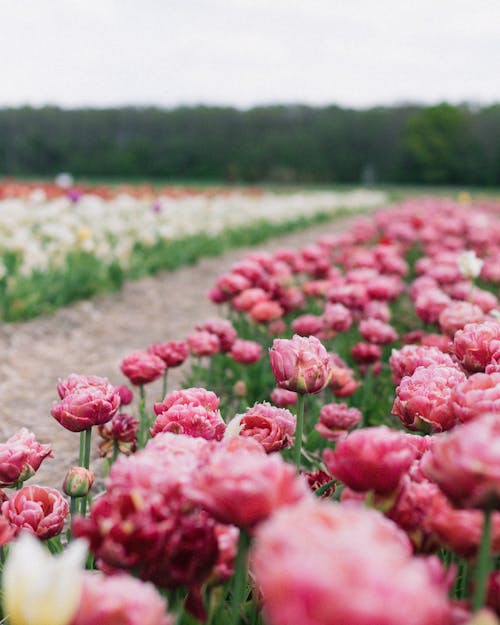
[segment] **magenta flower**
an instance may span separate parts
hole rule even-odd
[[[500,414],[500,372],[488,374],[478,373],[472,375],[453,390],[450,400],[451,409],[459,422],[465,422],[473,420],[487,413],[491,413]]]
[[[230,353],[231,357],[237,362],[243,364],[251,364],[257,362],[262,356],[262,347],[258,342],[240,339],[236,339],[232,346]]]
[[[295,335],[291,340],[281,339],[275,339],[272,347],[269,351],[272,370],[278,386],[303,394],[312,394],[317,393],[327,386],[330,381],[332,374],[329,356],[325,348],[316,337],[301,337]]]
[[[122,373],[129,379],[132,384],[139,386],[152,382],[162,376],[165,370],[166,366],[163,360],[157,356],[146,351],[135,351],[123,360],[120,366]]]
[[[393,404],[392,413],[400,418],[404,425],[410,429],[426,432],[439,432],[449,429],[455,425],[458,420],[452,409],[450,402],[451,395],[456,386],[465,381],[466,375],[455,367],[439,365],[431,365],[427,367],[417,367],[411,376],[403,378],[396,390],[397,396]]]
[[[448,433],[437,438],[431,450],[422,460],[422,467],[427,476],[436,483],[456,506],[468,508],[500,508],[500,422],[497,414],[488,414],[477,418],[469,423],[458,426]]]
[[[336,441],[341,437],[346,435],[348,430],[358,426],[362,419],[362,413],[355,407],[350,408],[344,403],[332,403],[324,405],[321,409],[318,422],[314,428],[326,439],[330,441]]]
[[[249,438],[236,437],[215,445],[206,454],[205,462],[201,463],[191,482],[187,487],[186,493],[206,509],[218,521],[249,529],[266,519],[279,508],[295,503],[307,494],[307,486],[296,476],[294,467],[286,463],[279,454],[266,455],[261,445],[256,441]]]
[[[175,404],[171,407],[158,415],[151,429],[151,434],[153,437],[162,432],[171,432],[177,434],[182,434],[193,437],[199,437],[209,440],[221,440],[225,432],[226,426],[218,410],[214,411],[208,410],[203,406],[191,404]]]
[[[162,359],[167,368],[174,368],[182,365],[189,355],[189,349],[185,341],[171,341],[164,343],[155,343],[149,347],[148,351]]]
[[[329,449],[324,450],[324,460],[329,471],[334,477],[342,481],[350,488],[356,491],[373,491],[378,494],[385,495],[392,493],[396,488],[401,478],[406,472],[418,455],[418,449],[413,443],[413,436],[405,433],[392,430],[385,426],[360,429],[352,432],[345,438],[339,440],[335,450]]]
[[[382,345],[388,344],[395,341],[398,337],[396,331],[392,326],[377,319],[365,319],[360,322],[359,329],[361,335],[363,339],[371,343]]]
[[[55,403],[51,410],[51,414],[62,426],[71,431],[76,432],[80,432],[88,429],[95,425],[101,425],[110,420],[117,411],[120,405],[120,396],[116,388],[110,385],[112,391],[108,392],[102,390],[102,387],[83,386],[77,388],[73,391],[66,394],[59,404]]]
[[[271,392],[270,397],[271,401],[277,406],[281,408],[285,408],[297,404],[297,394],[293,391],[289,391],[285,389],[276,388]]]
[[[202,406],[207,410],[216,411],[219,409],[219,398],[213,392],[200,387],[193,387],[174,391],[166,396],[162,402],[154,404],[154,410],[157,415],[167,411],[173,406],[179,404]]]
[[[486,317],[480,307],[465,301],[452,301],[447,307],[443,309],[439,316],[439,324],[442,331],[452,338],[458,330],[462,330],[468,323],[483,323]]]
[[[458,359],[464,368],[473,373],[483,371],[490,362],[494,353],[500,349],[500,323],[493,321],[489,321],[482,323],[467,324],[463,330],[458,330],[454,336],[453,345],[454,351]]]
[[[457,367],[449,354],[444,353],[436,347],[412,344],[405,346],[399,350],[393,349],[389,360],[389,364],[391,371],[394,384],[399,385],[405,376],[412,376],[417,367],[426,367],[432,365],[439,365],[449,367]]]
[[[222,353],[226,353],[231,350],[231,348],[237,338],[237,333],[230,321],[224,319],[214,318],[208,320],[202,324],[196,326],[196,330],[201,331],[206,331],[217,336],[220,343],[220,350]]]
[[[187,337],[186,341],[190,351],[195,357],[212,356],[220,351],[220,341],[217,335],[204,330],[202,331],[197,331],[192,333]]]

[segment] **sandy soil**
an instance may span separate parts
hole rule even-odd
[[[217,307],[209,302],[205,295],[220,273],[226,271],[250,249],[237,249],[217,258],[204,259],[195,266],[180,269],[126,284],[121,292],[98,297],[60,310],[54,314],[24,323],[0,324],[0,398],[0,441],[4,441],[23,425],[32,429],[40,441],[51,443],[56,458],[44,462],[34,479],[37,483],[59,487],[67,467],[77,461],[79,436],[62,428],[50,415],[51,403],[58,398],[56,388],[58,378],[65,378],[70,372],[107,376],[115,385],[127,382],[119,369],[120,361],[133,350],[146,348],[153,342],[182,339],[193,329],[195,324],[218,313]],[[329,225],[324,224],[266,242],[252,249],[272,250],[282,246],[298,247],[313,241],[326,231],[344,229],[351,220],[345,219]],[[173,371],[169,379],[169,389],[179,386],[183,372],[182,367]],[[159,382],[147,387],[150,401],[157,400],[160,390]],[[92,462],[97,474],[100,470],[99,461]]]

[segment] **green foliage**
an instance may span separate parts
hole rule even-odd
[[[259,107],[244,111],[220,107],[181,107],[176,109],[138,108],[61,110],[56,107],[0,109],[0,175],[51,176],[60,171],[69,171],[78,176],[155,178],[203,181],[295,183],[424,182],[492,185],[500,183],[500,146],[496,138],[500,133],[500,105],[477,109],[443,104],[429,108],[413,105],[356,110],[330,106],[319,108],[297,105]]]

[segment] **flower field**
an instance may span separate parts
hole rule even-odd
[[[0,183],[0,308],[4,319],[11,321],[28,318],[100,292],[119,288],[123,281],[192,263],[203,256],[220,254],[224,249],[254,243],[281,232],[329,219],[343,211],[353,211],[381,205],[385,200],[384,194],[378,192],[356,191],[344,193],[320,192],[281,194],[249,189],[234,190],[220,189],[197,190],[193,189],[138,187],[63,187],[52,184]]]
[[[348,231],[336,232],[333,223],[319,239],[301,247],[247,253],[210,286],[209,297],[219,308],[220,316],[201,320],[187,335],[124,352],[116,367],[117,384],[90,373],[61,371],[50,416],[73,437],[78,462],[60,477],[60,489],[37,484],[37,470],[51,462],[52,449],[24,427],[0,445],[2,598],[3,616],[11,625],[195,625],[499,625],[500,604],[500,202],[456,203],[450,199],[418,198],[355,219]],[[333,201],[322,194],[308,198],[237,194],[156,199],[146,198],[109,198],[106,219],[90,208],[105,200],[84,193],[69,213],[66,193],[53,198],[46,190],[44,199],[11,197],[1,201],[25,207],[25,215],[43,211],[48,229],[20,228],[47,264],[36,269],[11,230],[4,243],[4,258],[16,257],[16,279],[50,271],[63,259],[64,272],[77,244],[106,267],[115,261],[126,274],[137,244],[152,250],[158,241],[146,237],[163,223],[166,239],[181,240],[207,232],[216,235],[274,218],[277,226],[326,212]],[[182,388],[172,388],[171,373],[185,363],[190,363]],[[104,476],[95,473],[92,441],[102,460]],[[58,261],[53,237],[69,241]],[[113,245],[111,233],[123,241],[123,257]],[[92,232],[78,238],[79,227]]]

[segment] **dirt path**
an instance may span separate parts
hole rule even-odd
[[[217,307],[208,301],[206,294],[219,274],[227,270],[249,250],[240,248],[217,258],[204,259],[196,265],[126,284],[121,292],[103,296],[62,309],[52,315],[20,324],[0,324],[0,441],[4,441],[23,425],[32,429],[40,441],[51,443],[56,459],[46,461],[35,478],[37,483],[59,487],[67,467],[78,459],[78,435],[65,430],[49,415],[52,402],[57,399],[56,383],[58,378],[65,377],[72,372],[105,376],[117,385],[126,382],[119,369],[120,361],[133,350],[146,348],[154,342],[184,338],[193,328],[196,323],[218,313]],[[344,229],[352,219],[344,219],[330,224],[324,224],[266,242],[251,249],[272,250],[282,246],[298,247],[313,241],[326,231]],[[176,370],[169,380],[169,388],[178,387],[183,368]],[[148,387],[148,397],[155,400],[160,393],[159,382]],[[95,464],[96,474],[100,468]]]

